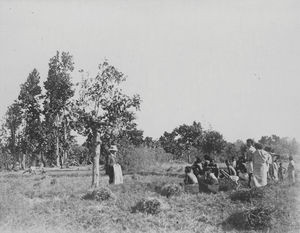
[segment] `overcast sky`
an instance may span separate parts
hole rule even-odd
[[[75,64],[74,81],[78,81],[80,76],[78,70],[83,69],[93,74],[97,69],[97,65],[106,59],[128,76],[126,87],[127,93],[139,93],[143,101],[137,120],[140,129],[144,130],[146,136],[159,137],[165,131],[170,131],[182,123],[191,124],[193,120],[200,121],[206,129],[210,127],[222,133],[226,140],[245,139],[249,137],[257,139],[261,136],[274,134],[300,139],[300,0],[243,0],[147,1],[76,1],[67,0],[63,1],[0,1],[0,117],[4,116],[7,108],[18,96],[20,84],[24,82],[34,67],[41,73],[42,81],[46,80],[49,60],[57,50],[70,52],[74,57]]]

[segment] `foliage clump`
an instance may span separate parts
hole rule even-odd
[[[132,211],[133,213],[140,212],[154,215],[160,213],[161,211],[161,203],[159,200],[155,199],[140,199],[142,200],[138,201],[134,207],[132,207]]]
[[[232,215],[228,218],[227,222],[233,226],[238,229],[250,230],[261,230],[269,228],[272,226],[272,222],[273,216],[276,210],[272,207],[268,206],[263,206],[247,210],[243,212],[236,213]]]
[[[227,192],[225,191],[235,190],[239,189],[241,185],[240,183],[235,183],[234,181],[230,181],[230,180],[224,177],[224,178],[219,179],[219,191],[223,191]]]
[[[87,200],[95,200],[99,202],[105,201],[107,200],[114,199],[116,198],[112,191],[109,188],[105,187],[101,187],[91,191],[90,191],[82,197],[82,199]]]
[[[269,207],[259,207],[252,210],[249,210],[245,212],[246,221],[249,228],[254,229],[263,229],[267,227],[271,227],[272,214],[275,210]]]
[[[165,185],[161,187],[161,194],[162,196],[166,196],[168,198],[172,196],[179,196],[182,192],[182,188],[177,184],[173,183],[171,184],[165,184]]]
[[[249,190],[239,190],[231,194],[230,198],[232,199],[230,200],[236,201],[238,200],[244,202],[250,202],[254,199],[262,199],[264,197],[265,193],[263,188],[253,188]]]

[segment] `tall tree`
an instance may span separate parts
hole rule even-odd
[[[1,123],[0,132],[0,148],[1,158],[1,162],[0,166],[5,168],[7,170],[9,169],[9,165],[13,163],[13,158],[11,154],[9,152],[9,144],[10,134],[9,130],[6,125],[6,119],[5,121]]]
[[[41,122],[40,117],[41,111],[39,101],[41,93],[41,88],[39,84],[40,82],[40,76],[37,70],[35,68],[29,75],[25,83],[21,85],[21,89],[18,97],[20,105],[23,111],[22,117],[25,123],[25,125],[22,140],[22,145],[23,155],[31,155],[31,161],[35,160],[37,155],[40,151],[41,139],[42,139],[41,128]],[[21,165],[25,168],[25,157],[23,157]]]
[[[201,144],[203,136],[203,132],[202,127],[200,123],[195,121],[191,124],[193,125],[188,125],[184,124],[174,129],[171,133],[165,132],[164,134],[159,140],[162,146],[166,152],[171,153],[177,156],[177,158],[181,158],[186,155],[187,159],[190,163],[191,158],[190,157],[190,150],[201,150]]]
[[[106,61],[99,65],[99,70],[97,76],[94,78],[87,77],[82,81],[78,99],[74,105],[74,112],[76,112],[78,121],[76,125],[79,133],[88,137],[90,150],[92,152],[93,166],[92,186],[96,188],[99,184],[99,159],[101,151],[100,150],[103,139],[109,135],[118,135],[121,130],[124,129],[135,119],[133,109],[138,110],[140,105],[140,97],[137,95],[131,96],[125,95],[119,85],[126,80],[125,76],[113,66]]]
[[[19,103],[16,101],[11,105],[9,106],[7,111],[6,114],[6,122],[5,126],[7,127],[9,131],[8,148],[13,158],[13,164],[15,168],[16,163],[19,162],[18,150],[18,142],[17,140],[18,136],[18,132],[22,123],[22,110]]]
[[[68,137],[66,135],[68,131],[64,128],[69,126],[66,122],[66,117],[68,110],[67,106],[68,106],[70,99],[74,94],[73,85],[71,81],[71,74],[74,69],[74,65],[72,56],[66,52],[61,53],[57,52],[55,56],[50,59],[49,66],[48,76],[46,81],[44,82],[44,86],[46,90],[44,105],[44,109],[45,119],[44,128],[46,131],[47,137],[48,157],[51,153],[55,152],[56,164],[57,166],[62,165],[60,159],[60,150],[62,150],[64,155],[66,152],[65,146],[60,146],[65,144]]]
[[[204,132],[204,136],[201,144],[201,148],[203,152],[208,154],[213,155],[220,154],[225,147],[226,143],[222,136],[219,132],[211,130]]]

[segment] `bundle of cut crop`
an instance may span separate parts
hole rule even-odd
[[[101,187],[94,190],[90,191],[85,195],[82,198],[86,200],[95,200],[101,202],[101,201],[105,201],[111,199],[115,199],[115,196],[109,188],[105,187]]]
[[[172,196],[177,196],[181,194],[182,192],[182,188],[177,184],[174,183],[170,184],[165,184],[161,189],[161,195],[168,197],[168,198]]]
[[[134,207],[132,207],[132,211],[133,213],[140,212],[154,215],[155,214],[159,214],[157,213],[161,212],[161,204],[159,200],[155,199],[146,199],[142,198],[139,202],[138,201]]]

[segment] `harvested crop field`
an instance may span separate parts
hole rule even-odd
[[[250,195],[248,189],[243,189],[237,193],[233,191],[221,192],[217,194],[209,194],[203,193],[193,194],[185,193],[180,185],[182,178],[174,175],[170,176],[163,173],[154,175],[143,173],[143,175],[134,174],[124,175],[124,185],[107,185],[108,177],[102,175],[100,191],[92,195],[90,188],[91,176],[82,175],[69,176],[67,171],[58,175],[50,172],[46,174],[24,176],[11,173],[1,173],[0,178],[1,191],[0,214],[0,232],[7,232],[268,232],[299,232],[300,226],[298,221],[299,217],[299,183],[290,187],[286,183],[269,185],[262,190],[252,190]],[[93,195],[98,198],[93,199]]]

